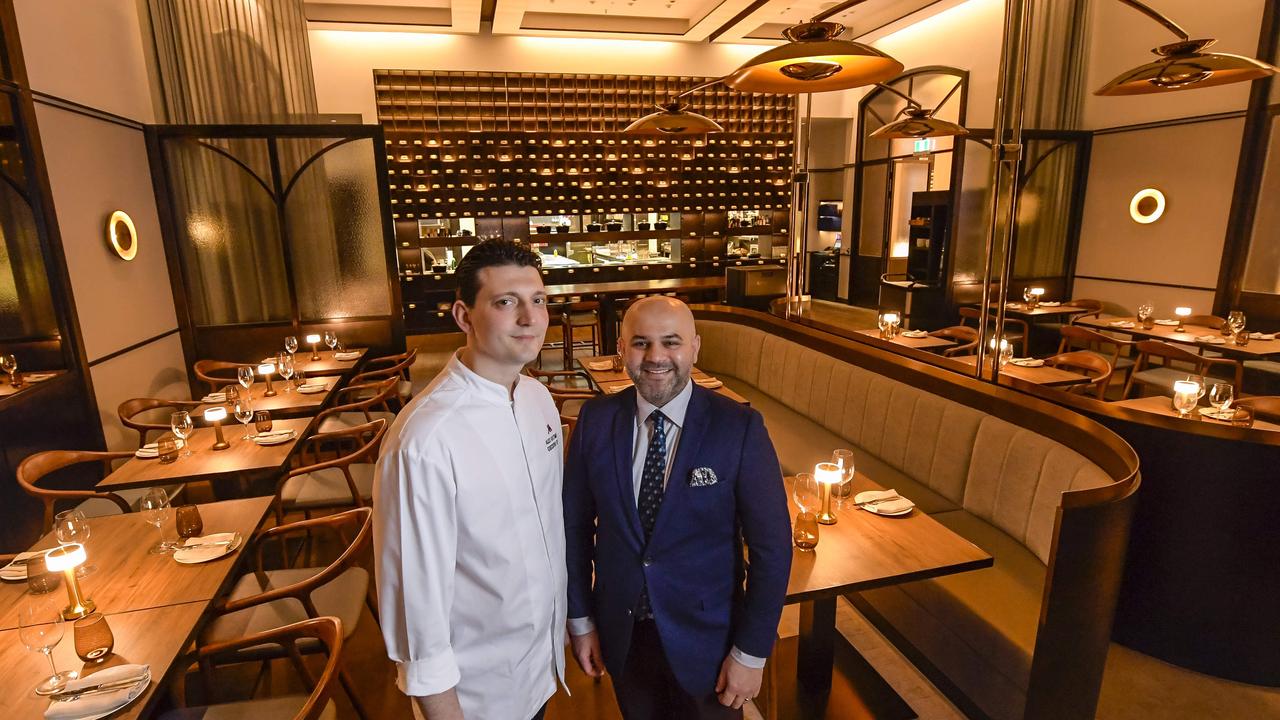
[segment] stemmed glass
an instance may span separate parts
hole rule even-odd
[[[1225,382],[1214,382],[1209,391],[1209,404],[1214,408],[1215,416],[1221,417],[1230,406],[1234,399],[1234,390],[1232,384]]]
[[[52,675],[36,686],[35,691],[38,695],[50,695],[64,688],[68,681],[78,678],[78,673],[74,671],[58,671],[52,657],[53,648],[57,646],[63,637],[65,629],[64,620],[55,602],[32,602],[19,610],[19,638],[29,651],[44,653],[50,664]]]
[[[819,530],[816,513],[821,503],[818,483],[811,473],[800,473],[795,478],[792,490],[792,499],[799,510],[793,525],[793,540],[798,549],[811,550],[818,544]]]
[[[1246,325],[1246,317],[1244,311],[1233,310],[1228,314],[1227,323],[1233,334],[1238,334],[1243,331]]]
[[[285,382],[284,392],[291,392],[291,387],[292,383],[290,381],[295,371],[294,355],[286,353],[281,353],[278,358],[277,370]]]
[[[1149,303],[1145,303],[1138,306],[1137,311],[1137,318],[1144,326],[1153,315],[1154,311],[1154,306]]]
[[[1197,402],[1204,397],[1208,390],[1208,385],[1206,381],[1206,377],[1202,375],[1193,373],[1188,375],[1185,379],[1186,381],[1196,383],[1199,389],[1196,397]]]
[[[247,440],[253,438],[248,430],[248,424],[253,420],[254,412],[252,406],[251,400],[247,394],[236,399],[233,410],[235,418],[244,425],[245,431],[245,435],[241,438]]]
[[[8,374],[10,385],[14,385],[14,378],[18,368],[18,364],[15,355],[11,354],[4,354],[0,356],[0,369],[2,369]]]
[[[237,376],[239,384],[246,390],[250,389],[253,383],[254,377],[254,368],[250,366],[242,366],[237,369]]]
[[[54,528],[55,536],[60,545],[77,544],[86,545],[91,533],[89,522],[82,510],[72,509],[58,513],[55,517]],[[78,578],[87,576],[96,570],[96,566],[86,563],[79,566],[75,571]]]
[[[139,508],[146,522],[156,527],[160,534],[160,541],[149,550],[150,554],[164,554],[172,552],[176,547],[176,543],[166,540],[164,534],[163,525],[169,518],[172,512],[167,494],[160,488],[151,488],[139,503]]]
[[[291,357],[295,354],[298,348],[298,341],[297,337],[292,335],[285,338],[285,349]]]
[[[177,411],[170,414],[170,427],[176,437],[182,441],[183,449],[178,457],[186,457],[191,456],[188,440],[194,429],[194,425],[191,417],[188,411]]]
[[[1025,304],[1030,305],[1031,302],[1034,296],[1033,296],[1029,287],[1024,287],[1022,294],[1023,299]]]
[[[326,331],[324,334],[323,339],[325,343],[330,349],[332,351],[336,348],[338,341],[336,334],[330,331]]]
[[[841,467],[842,479],[839,485],[833,489],[833,495],[838,498],[846,498],[852,493],[853,481],[855,474],[855,464],[852,450],[847,449],[838,449],[833,452],[831,461]]]

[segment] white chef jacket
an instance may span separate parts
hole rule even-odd
[[[435,695],[454,687],[467,720],[527,720],[555,693],[555,678],[564,679],[564,634],[566,607],[566,568],[562,497],[563,441],[558,413],[547,389],[531,377],[520,376],[513,392],[474,373],[455,355],[430,386],[401,411],[384,440],[374,476],[374,538],[381,627],[390,658],[397,664],[399,688],[409,696]]]

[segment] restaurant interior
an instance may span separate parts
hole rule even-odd
[[[540,357],[525,372],[547,386],[569,434],[584,402],[631,386],[616,356],[621,319],[636,299],[665,294],[692,305],[702,343],[692,381],[761,412],[783,469],[796,549],[778,640],[747,718],[1131,719],[1280,718],[1280,282],[1280,0],[33,0],[0,0],[0,205],[0,663],[8,668],[0,709],[13,718],[409,718],[379,631],[371,542],[373,467],[388,426],[466,341],[453,319],[456,263],[485,238],[520,240],[540,254],[551,322]],[[551,699],[547,718],[621,718],[607,679],[588,678],[569,661],[568,689]]]

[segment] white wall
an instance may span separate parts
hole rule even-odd
[[[97,401],[109,448],[130,447],[134,438],[121,432],[115,409],[124,398],[148,396],[186,397],[186,372],[179,339],[177,324],[143,133],[139,129],[59,108],[37,98],[36,116],[73,292]],[[139,5],[132,0],[16,0],[20,34],[32,89],[143,123],[156,121]],[[132,263],[113,255],[106,240],[106,219],[117,208],[130,214],[138,230],[139,251]],[[119,351],[162,335],[166,336],[104,361]]]

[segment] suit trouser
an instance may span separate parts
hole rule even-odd
[[[624,720],[741,720],[743,711],[722,706],[715,692],[699,697],[690,695],[680,686],[671,669],[662,646],[655,622],[649,620],[635,622],[629,651],[622,675],[613,679],[615,692]]]

